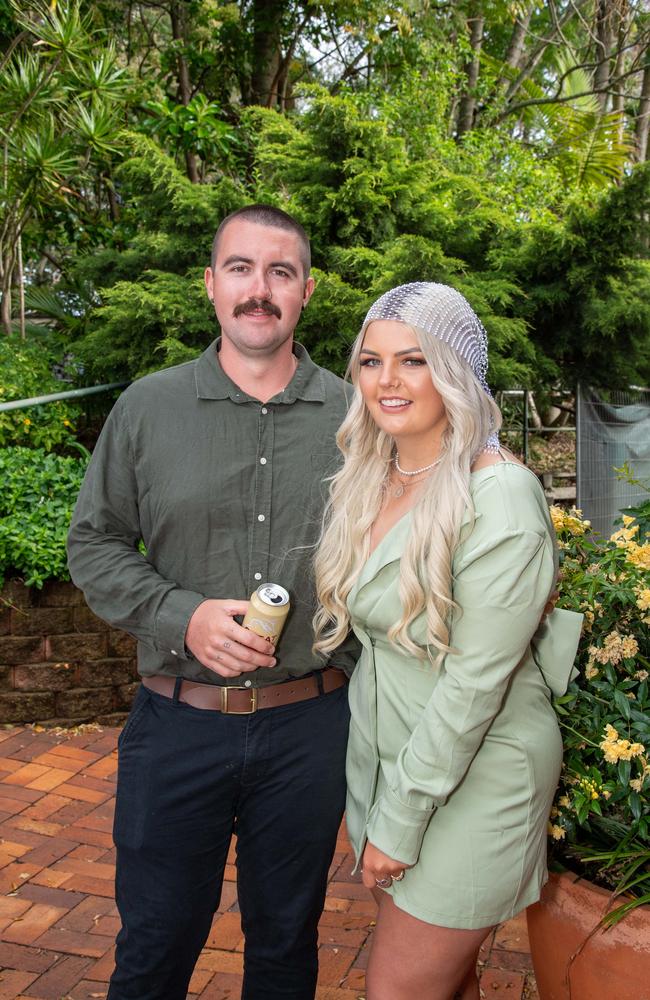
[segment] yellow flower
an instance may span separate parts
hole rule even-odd
[[[63,421],[63,425],[67,427],[72,427],[72,426],[71,422],[67,419],[64,419]]]
[[[635,657],[639,650],[638,641],[632,636],[628,635],[623,637],[621,643],[621,651],[623,658],[627,659]]]
[[[634,591],[637,595],[637,600],[636,604],[639,609],[644,611],[646,610],[650,610],[650,588],[644,588]]]
[[[611,792],[605,789],[602,789],[601,795],[602,793],[603,798],[608,799],[611,797]]]
[[[574,536],[579,536],[584,535],[587,530],[591,525],[589,521],[582,521],[582,512],[574,507],[570,512],[566,512],[561,508],[553,504],[550,508],[550,514],[553,525],[556,532],[567,531]]]
[[[634,675],[635,679],[640,680],[638,681],[643,681],[647,679],[649,675],[648,671],[644,669],[636,671]]]
[[[622,518],[624,526],[626,527],[633,523],[635,519],[633,516],[623,514]]]
[[[24,418],[23,422],[26,427],[28,427],[30,424],[31,426],[31,420],[28,418]]]
[[[563,808],[570,808],[571,804],[570,798],[567,796],[563,796],[558,800],[558,804]]]
[[[585,671],[585,677],[588,681],[594,679],[599,676],[599,671],[591,662],[586,665]]]
[[[645,776],[643,774],[640,778],[636,779],[631,779],[629,782],[630,787],[637,792],[640,793],[642,789],[645,780]]]
[[[601,741],[600,746],[603,751],[603,756],[608,763],[615,764],[618,762],[620,755],[618,744],[612,743],[608,743],[605,741]]]
[[[626,739],[619,739],[618,733],[614,727],[608,724],[605,731],[605,738],[599,745],[607,762],[614,764],[621,760],[629,761],[635,757],[641,756],[645,751],[644,745],[638,742],[632,743]]]
[[[547,828],[550,836],[555,840],[561,840],[566,836],[566,832],[563,827],[557,824],[553,824],[549,823]]]
[[[622,548],[627,547],[639,530],[639,526],[638,524],[633,527],[624,527],[613,533],[610,537],[610,541],[614,541],[618,548]],[[628,520],[628,524],[633,518]]]
[[[590,646],[588,650],[591,662],[595,661],[604,665],[608,663],[615,665],[619,664],[623,659],[633,658],[638,652],[638,643],[634,636],[629,635],[621,636],[617,630],[613,630],[604,638],[602,647]]]
[[[626,558],[628,562],[642,570],[650,570],[650,542],[642,545],[635,543],[631,543],[626,546]]]

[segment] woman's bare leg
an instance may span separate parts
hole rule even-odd
[[[454,1000],[480,1000],[480,992],[477,971],[478,949],[473,964],[464,980],[454,994]]]
[[[367,1000],[448,1000],[452,1000],[456,994],[461,1000],[478,1000],[479,992],[475,971],[479,948],[492,927],[475,930],[452,929],[426,923],[397,908],[389,895],[382,893],[366,977]]]

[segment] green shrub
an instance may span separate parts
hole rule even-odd
[[[52,372],[52,358],[46,344],[42,341],[24,341],[15,336],[0,338],[0,402],[16,400],[65,391],[67,384],[56,379]],[[75,424],[80,410],[66,401],[56,401],[51,403],[22,409],[0,412],[0,447],[11,445],[20,445],[50,450],[55,447],[67,445],[74,440]]]
[[[48,454],[42,449],[11,447],[0,450],[0,584],[9,576],[20,576],[27,586],[41,587],[46,579],[69,579],[66,561],[65,541],[73,507],[76,500],[88,459]]]
[[[581,871],[622,897],[623,903],[606,918],[614,921],[635,905],[650,902],[650,582],[650,534],[640,526],[649,522],[650,499],[638,507],[638,516],[624,513],[621,526],[608,540],[589,532],[590,525],[578,511],[567,512],[552,506],[551,513],[563,556],[560,606],[585,613],[585,623],[576,662],[581,675],[555,703],[564,742],[564,764],[549,831],[554,842],[554,853],[572,868],[577,860]]]

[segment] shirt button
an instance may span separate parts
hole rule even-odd
[[[247,680],[243,683],[246,688],[250,688],[252,686],[252,682],[251,680]]]
[[[254,579],[257,580],[261,580],[262,576],[262,574],[258,572],[257,571],[254,575]]]
[[[261,514],[259,514],[258,517],[258,521],[262,522],[265,521],[265,515]]]
[[[170,649],[171,654],[176,656],[178,655],[176,650],[172,649],[171,651]]]
[[[263,458],[260,458],[260,463],[261,465],[265,465],[267,464],[267,460],[265,457],[261,457]]]
[[[265,415],[268,413],[268,409],[266,407],[262,407],[261,409],[261,413]]]

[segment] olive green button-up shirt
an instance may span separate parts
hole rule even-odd
[[[327,490],[325,478],[335,470],[340,459],[334,436],[347,410],[349,387],[334,375],[315,365],[300,344],[293,345],[299,363],[288,387],[264,404],[246,394],[221,370],[216,340],[197,360],[149,375],[131,385],[117,401],[100,435],[75,508],[67,547],[72,578],[97,616],[137,637],[139,669],[142,675],[165,674],[216,684],[242,684],[241,678],[223,679],[193,658],[183,643],[192,612],[207,598],[247,599],[260,583],[275,582],[289,590],[292,609],[276,650],[277,665],[245,675],[254,687],[262,687],[324,666],[312,653],[312,616],[316,605],[311,565]],[[351,672],[359,648],[352,639],[332,656],[331,663]],[[147,556],[138,549],[142,539]]]

